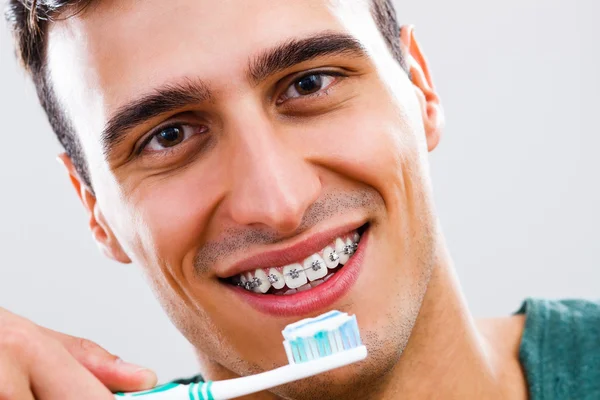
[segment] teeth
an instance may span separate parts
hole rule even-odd
[[[259,293],[265,293],[270,289],[271,285],[271,284],[268,279],[267,274],[261,269],[259,269],[254,272],[254,281],[258,284],[253,289],[254,292]]]
[[[353,255],[355,251],[354,242],[350,239],[348,238],[346,241],[346,249],[347,254],[349,250],[349,256]]]
[[[308,283],[298,288],[297,289],[298,292],[300,292],[312,289],[312,288],[311,284]]]
[[[346,245],[340,238],[337,238],[335,242],[335,251],[338,253],[339,257],[339,263],[343,265],[347,263],[349,256],[345,251]]]
[[[298,263],[288,265],[283,268],[283,273],[286,285],[291,289],[295,289],[306,284],[308,281],[306,274],[303,270],[303,266]]]
[[[329,269],[333,269],[336,268],[339,264],[339,257],[335,252],[335,251],[331,246],[327,246],[323,252],[323,257],[326,264]]]
[[[322,278],[328,273],[327,268],[324,260],[317,254],[314,255],[304,260],[303,267],[307,277],[309,281],[314,281]]]
[[[310,284],[312,288],[316,287],[321,284],[324,283],[324,280],[317,280],[310,282]]]
[[[276,289],[281,289],[285,286],[285,282],[284,277],[277,269],[273,268],[272,267],[269,271],[269,275],[271,278],[271,285]]]
[[[356,232],[344,240],[338,237],[333,244],[326,247],[322,252],[313,254],[301,263],[294,263],[281,268],[271,268],[267,271],[261,268],[251,272],[247,272],[239,274],[239,285],[253,292],[266,294],[272,286],[275,290],[289,289],[284,294],[291,294],[318,286],[332,277],[334,273],[328,271],[341,265],[345,265],[356,250],[361,236]],[[280,292],[275,292],[275,294],[283,294]]]

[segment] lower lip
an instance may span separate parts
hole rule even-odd
[[[327,281],[309,290],[290,295],[257,294],[230,284],[224,284],[227,288],[242,298],[243,301],[259,311],[266,314],[283,317],[296,316],[302,316],[322,310],[330,306],[346,294],[356,281],[360,273],[368,240],[369,228],[362,235],[356,251],[346,264]]]

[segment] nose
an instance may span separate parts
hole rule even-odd
[[[285,139],[289,132],[277,132],[276,123],[269,120],[268,116],[256,113],[251,120],[245,119],[235,123],[234,133],[230,135],[232,149],[231,170],[232,184],[229,194],[229,214],[236,224],[267,227],[283,235],[292,233],[298,229],[308,208],[316,201],[321,190],[321,183],[316,169]]]

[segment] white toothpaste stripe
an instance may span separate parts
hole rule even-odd
[[[338,352],[337,344],[335,340],[335,336],[333,332],[329,331],[328,334],[328,341],[330,345],[333,354]]]
[[[344,350],[343,343],[340,332],[337,330],[334,331],[335,341],[337,346],[340,351]]]
[[[311,338],[310,342],[310,346],[313,357],[313,359],[319,358],[319,354],[317,346],[315,340]]]

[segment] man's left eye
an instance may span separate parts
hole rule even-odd
[[[336,77],[329,74],[319,73],[311,74],[298,79],[291,85],[287,89],[283,95],[283,101],[292,98],[296,98],[315,94],[328,88],[336,79]]]

